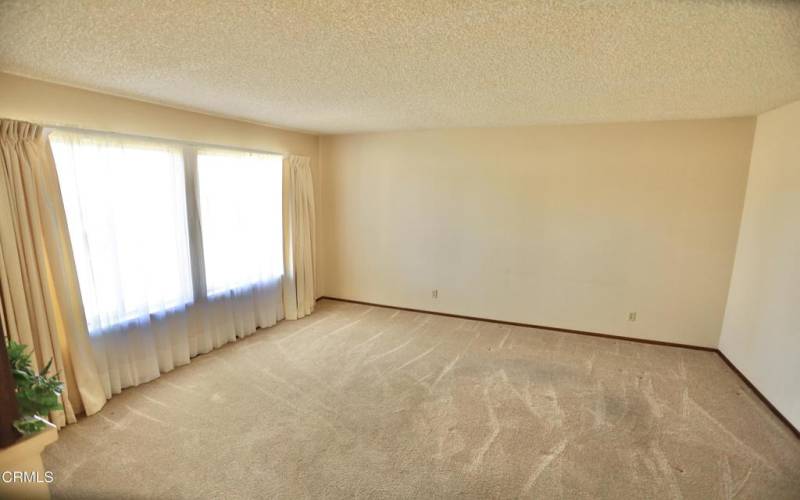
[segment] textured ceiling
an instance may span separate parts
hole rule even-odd
[[[685,1],[557,1],[393,0],[384,1],[308,0],[261,1],[175,0],[78,1],[0,0],[0,71],[18,74],[252,121],[317,132],[340,132],[396,129],[703,118],[752,115],[800,98],[800,2],[703,0]]]

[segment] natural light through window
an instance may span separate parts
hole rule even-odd
[[[183,159],[180,149],[166,145],[113,137],[55,132],[51,138],[88,325],[91,333],[96,334],[111,326],[118,325],[190,303],[193,295],[187,224]]]
[[[210,296],[279,279],[283,273],[282,220],[282,157],[278,155],[261,154],[223,150],[200,150],[197,155],[198,191],[207,292]]]

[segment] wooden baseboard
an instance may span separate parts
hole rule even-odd
[[[794,434],[800,440],[800,430],[791,423],[755,386],[720,350],[716,350],[717,353],[724,362],[750,389]]]
[[[713,352],[717,352],[715,348],[676,343],[654,340],[628,337],[603,333],[585,331],[533,324],[507,321],[470,316],[434,311],[395,306],[327,296],[322,296],[318,300],[324,299],[378,307],[383,307],[406,311],[436,315],[455,318],[486,322],[491,323],[532,328],[611,339],[629,341],[657,345],[675,347]]]
[[[328,296],[321,296],[316,300],[330,300],[406,311],[436,315],[455,318],[479,321],[491,323],[540,329],[589,336],[655,345],[698,350],[716,353],[724,362],[767,407],[800,439],[800,432],[741,372],[719,349],[708,347],[630,337],[601,333],[532,324],[499,320],[440,312],[403,307]]]

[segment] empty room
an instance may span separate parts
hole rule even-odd
[[[421,1],[291,0],[0,0],[0,439],[0,499],[363,498],[800,499],[800,2],[776,0]]]

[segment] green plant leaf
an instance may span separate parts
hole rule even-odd
[[[40,374],[41,376],[45,376],[49,370],[52,363],[52,357],[41,371],[40,369]]]
[[[34,416],[27,416],[17,420],[13,422],[13,425],[21,434],[26,435],[32,434],[41,430],[46,427],[45,423],[40,419]]]
[[[28,347],[8,339],[7,346],[12,373],[16,387],[16,396],[20,412],[20,418],[14,422],[14,426],[20,433],[27,434],[37,432],[45,427],[44,419],[52,411],[64,409],[60,402],[60,397],[63,390],[63,384],[58,378],[58,374],[49,377],[47,373],[52,365],[52,358],[38,374],[32,369],[31,355],[28,351]]]

